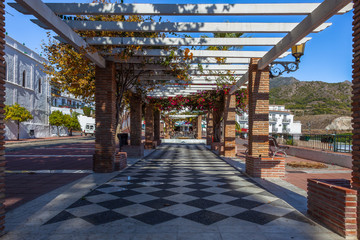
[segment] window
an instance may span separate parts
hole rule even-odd
[[[23,74],[22,78],[23,76],[22,81],[22,86],[25,87],[26,87],[26,72],[24,69]]]
[[[41,79],[42,78],[39,78],[38,83],[38,92],[41,93],[42,86]]]
[[[5,75],[5,80],[7,81],[8,80],[7,77],[7,63],[8,62],[4,61]]]

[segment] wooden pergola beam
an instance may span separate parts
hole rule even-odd
[[[101,31],[124,32],[183,32],[194,33],[192,32],[201,33],[287,33],[292,31],[299,23],[278,22],[276,23],[262,22],[263,23],[255,22],[248,22],[244,23],[234,22],[164,22],[143,22],[139,23],[135,22],[116,22],[94,21],[68,20],[63,21],[75,31]],[[313,30],[314,33],[319,32],[330,26],[332,23],[323,23]],[[31,20],[38,25],[39,20]],[[43,26],[41,23],[39,26]]]
[[[63,38],[74,47],[78,49],[84,49],[89,46],[86,42],[65,23],[45,4],[40,0],[16,0],[21,6],[48,26],[50,26],[53,31]],[[97,53],[87,51],[85,56],[101,68],[105,68],[105,59]]]
[[[305,15],[310,14],[313,10],[319,6],[319,3],[282,3],[260,4],[127,4],[113,3],[109,4],[91,3],[47,3],[46,5],[57,14],[64,15],[193,15],[207,16],[222,15],[233,15],[237,16],[246,15]],[[18,5],[13,3],[8,4],[24,14],[30,14],[32,13]],[[338,13],[341,14],[346,12],[352,9],[352,6],[347,6]]]
[[[280,42],[283,39],[278,37],[268,38],[245,38],[247,37],[239,38],[141,38],[119,37],[93,37],[91,38],[84,38],[86,42],[90,45],[99,45],[122,46],[136,45],[143,46],[231,46],[229,47],[238,46],[273,46]],[[308,37],[301,40],[298,44],[304,43],[310,40],[312,38]]]
[[[190,50],[188,54],[189,57],[192,53],[192,57],[203,58],[260,58],[264,56],[268,51],[228,51],[222,50],[224,51],[218,50]],[[141,49],[143,50],[134,51],[131,53],[133,57],[164,57],[172,55],[178,56],[184,59],[185,55],[183,50],[179,51],[170,51],[158,49]],[[113,55],[121,53],[122,49],[114,49],[112,53],[103,53],[106,54]],[[281,58],[288,56],[291,52],[284,52],[278,57]]]
[[[327,20],[338,12],[352,2],[351,0],[325,0],[310,14],[297,26],[288,34],[284,37],[282,41],[275,46],[259,61],[258,65],[260,70],[261,70],[268,66],[272,62],[293,46],[299,41],[305,37],[320,26]]]

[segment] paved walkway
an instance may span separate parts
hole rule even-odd
[[[8,219],[13,226],[12,231],[3,237],[3,239],[135,239],[167,239],[205,240],[218,239],[328,239],[342,239],[324,228],[312,222],[282,200],[273,195],[220,159],[203,145],[163,145],[146,159],[140,161],[120,174],[113,174],[111,179],[88,192],[89,186],[95,186],[86,182],[74,186],[40,209],[23,223],[24,217],[19,213]],[[95,175],[87,176],[84,181]],[[20,222],[19,226],[13,227]]]

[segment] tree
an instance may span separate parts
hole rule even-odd
[[[33,117],[31,113],[24,107],[22,107],[17,103],[13,104],[15,105],[9,106],[5,105],[5,120],[12,120],[16,122],[18,130],[17,136],[17,140],[19,140],[20,127],[20,123],[23,122],[33,119]]]
[[[56,126],[57,128],[57,134],[59,138],[60,136],[59,127],[62,126],[64,126],[64,116],[62,112],[58,110],[56,110],[51,113],[49,117],[49,121],[50,125]]]
[[[73,112],[72,115],[68,115],[68,114],[63,115],[64,119],[64,125],[70,132],[70,136],[72,136],[72,131],[75,130],[81,130],[81,128],[80,124],[78,120],[78,116],[79,114],[75,112]]]
[[[91,115],[91,108],[87,106],[84,106],[83,108],[83,112],[85,116],[90,117]]]
[[[59,42],[49,36],[49,42],[43,45],[43,51],[49,63],[45,65],[45,72],[52,76],[51,81],[60,86],[61,90],[66,90],[70,93],[76,96],[80,96],[85,99],[92,101],[94,97],[95,87],[95,65],[83,56],[86,51],[99,52],[114,52],[114,46],[94,46],[87,49],[79,50],[74,49],[71,45]],[[116,76],[116,126],[120,123],[120,116],[124,111],[124,106],[123,101],[124,93],[130,89],[135,89],[140,93],[156,88],[159,84],[152,81],[141,82],[139,79],[141,75],[147,74],[151,74],[153,70],[140,70],[136,69],[135,65],[126,62],[135,52],[141,50],[142,46],[133,45],[124,47],[121,51],[115,54],[114,58],[122,61],[124,63],[118,64],[118,70]],[[144,56],[143,65],[150,61],[154,64],[160,64],[167,67],[166,73],[176,76],[181,82],[189,80],[187,70],[188,70],[186,60],[193,57],[185,50],[185,57],[180,64],[172,61],[180,59],[174,54],[158,61],[150,60]],[[78,34],[82,37],[140,37],[144,38],[167,37],[163,34],[154,32],[119,32],[97,31],[79,31]],[[154,22],[153,16],[144,17],[136,15],[125,16],[119,15],[97,15],[93,16],[78,16],[74,20],[89,21],[140,22]],[[94,0],[93,3],[111,3],[111,0]],[[169,51],[173,51],[178,50],[177,46],[164,48]],[[72,18],[74,17],[62,16],[58,16],[65,19]],[[170,84],[163,81],[163,84]]]

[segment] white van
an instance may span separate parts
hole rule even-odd
[[[86,124],[83,134],[84,132],[85,137],[86,136],[89,134],[91,134],[91,136],[94,136],[95,132],[95,123],[86,123]]]

